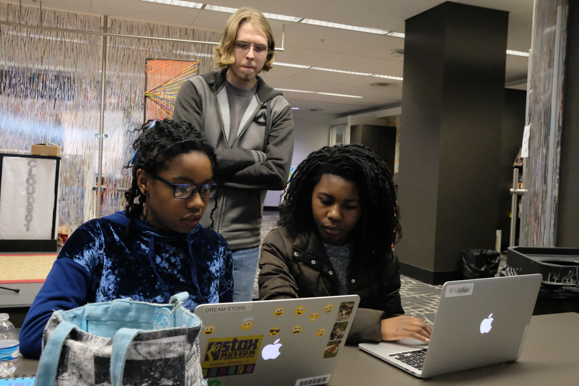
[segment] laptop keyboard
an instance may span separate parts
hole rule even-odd
[[[390,354],[390,356],[406,364],[419,370],[422,370],[427,349],[425,347],[424,349],[402,352],[394,354]]]

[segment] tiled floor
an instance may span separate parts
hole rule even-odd
[[[408,315],[420,318],[431,324],[434,324],[434,318],[437,309],[441,290],[441,286],[433,286],[405,276],[401,276],[401,295],[403,308]],[[266,234],[275,227],[280,214],[276,211],[264,211],[261,233],[262,233],[262,241]]]

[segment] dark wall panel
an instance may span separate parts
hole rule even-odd
[[[569,4],[567,39],[565,86],[564,91],[563,125],[561,143],[561,156],[557,240],[557,247],[579,247],[579,70],[579,1],[571,0]]]

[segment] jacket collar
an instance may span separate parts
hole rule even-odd
[[[222,69],[214,71],[209,72],[201,75],[205,80],[212,90],[215,93],[219,92],[224,85],[225,85],[227,68],[222,68]],[[257,76],[257,96],[261,103],[264,103],[277,96],[282,95],[281,92],[274,89],[267,85],[263,79],[259,76]]]

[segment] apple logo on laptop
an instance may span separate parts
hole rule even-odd
[[[493,320],[492,316],[493,314],[491,313],[488,318],[483,319],[482,323],[481,321],[480,330],[481,334],[484,334],[489,332],[492,328],[491,324]]]
[[[277,343],[281,340],[277,339],[273,344],[266,345],[263,349],[261,354],[263,359],[266,360],[272,359],[276,359],[280,354],[279,350],[282,345],[281,343]]]

